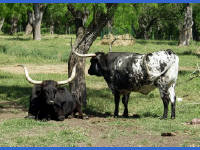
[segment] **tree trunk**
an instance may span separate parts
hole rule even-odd
[[[192,36],[192,28],[193,24],[192,11],[192,6],[189,4],[185,4],[187,5],[185,11],[185,16],[183,26],[182,26],[180,31],[179,34],[179,46],[188,46],[193,37]]]
[[[28,11],[27,13],[28,17],[28,22],[26,26],[25,33],[27,35],[31,33],[33,29],[32,25],[33,23],[33,15],[34,15],[32,11]]]
[[[111,34],[112,32],[113,21],[111,20],[109,20],[107,24],[108,30],[108,34]]]
[[[0,33],[3,26],[5,18],[1,18],[0,21]]]
[[[28,23],[26,26],[25,33],[27,35],[31,33],[33,29],[31,25],[31,24]]]
[[[53,35],[54,34],[55,24],[51,13],[49,18],[50,22],[50,34]]]
[[[50,34],[54,34],[54,24],[51,24],[50,27]]]
[[[43,14],[44,8],[43,4],[34,3],[33,6],[34,13],[33,20],[33,39],[36,40],[41,40],[41,25]]]
[[[65,34],[70,34],[68,30],[70,29],[68,29],[69,27],[67,22],[65,25]]]
[[[36,40],[41,40],[41,28],[40,28],[41,26],[41,22],[36,22],[38,23],[34,24],[33,29],[33,39]]]
[[[11,28],[10,33],[11,35],[17,32],[17,28],[18,18],[14,17],[11,19]]]
[[[83,24],[83,18],[81,18],[77,15],[74,14],[78,14],[74,9],[72,5],[69,5],[68,8],[69,10],[75,18],[76,28],[76,40],[72,47],[73,50],[78,52],[81,53],[87,53],[93,42],[94,42],[98,35],[101,31],[106,25],[108,21],[109,20],[113,17],[117,4],[107,4],[108,9],[107,14],[102,13],[98,13],[98,16],[94,17],[91,23],[86,30]],[[82,58],[75,55],[71,52],[68,63],[68,75],[71,76],[72,69],[75,64],[77,64],[77,74],[75,78],[70,84],[70,89],[71,93],[75,96],[80,103],[86,105],[86,98],[87,96],[85,78],[85,59]]]

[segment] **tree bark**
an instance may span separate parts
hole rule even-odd
[[[19,19],[17,17],[13,17],[11,20],[11,28],[10,33],[11,35],[17,32],[17,24]]]
[[[103,12],[96,13],[96,16],[95,16],[90,24],[87,29],[85,29],[84,24],[84,13],[79,11],[76,11],[73,6],[69,3],[68,8],[68,9],[74,17],[76,26],[76,38],[75,42],[72,47],[72,50],[76,51],[80,53],[87,53],[92,44],[97,37],[98,35],[101,31],[107,24],[108,20],[110,20],[114,16],[114,12],[117,7],[117,4],[106,4],[107,8],[107,13],[101,13]],[[70,84],[70,89],[71,93],[75,96],[80,103],[86,105],[86,98],[87,96],[85,78],[85,59],[82,58],[75,55],[71,52],[68,63],[68,66],[69,76],[71,76],[72,69],[75,64],[77,64],[77,74],[75,78]]]
[[[33,23],[33,15],[34,15],[32,11],[28,11],[27,13],[28,17],[28,22],[26,26],[25,33],[27,35],[31,33],[33,29],[32,25]]]
[[[108,30],[108,34],[111,34],[112,32],[113,21],[111,20],[109,20],[107,24]]]
[[[184,22],[179,33],[179,46],[188,46],[193,37],[192,34],[193,19],[192,16],[192,8],[191,4],[185,4],[187,5],[185,11],[185,15]]]
[[[43,4],[35,3],[33,5],[34,14],[33,17],[33,25],[32,23],[33,29],[33,39],[36,40],[41,40],[41,24],[44,11],[45,7]]]
[[[5,18],[1,18],[0,21],[0,33],[3,26]]]
[[[54,34],[55,24],[51,13],[50,15],[50,19],[49,17],[50,21],[50,34]]]

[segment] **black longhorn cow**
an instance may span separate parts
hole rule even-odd
[[[108,53],[98,52],[94,54],[80,54],[75,51],[72,52],[81,57],[92,57],[90,61],[91,63],[90,67],[88,71],[89,75],[103,76],[112,92],[114,94],[115,106],[114,116],[117,117],[118,115],[118,111],[119,105],[120,95],[123,95],[122,100],[124,105],[124,109],[123,116],[128,118],[128,102],[129,96],[132,91],[141,93],[146,95],[154,89],[159,88],[161,99],[163,100],[164,108],[163,118],[167,118],[168,112],[168,105],[171,100],[171,118],[174,119],[175,117],[175,105],[176,101],[175,90],[175,86],[178,75],[178,68],[179,58],[172,50],[168,49],[169,50],[164,50],[156,52],[146,54],[142,54],[125,52],[110,52]]]
[[[72,115],[76,113],[77,112],[79,113],[79,117],[82,118],[83,116],[81,108],[81,104],[77,101],[75,99],[69,91],[64,87],[60,87],[58,86],[66,84],[68,83],[74,79],[76,70],[76,65],[73,69],[72,75],[71,76],[68,80],[62,81],[56,81],[50,80],[38,81],[31,79],[28,73],[28,71],[26,67],[22,65],[18,65],[23,67],[25,71],[26,78],[31,84],[35,84],[32,90],[32,94],[30,98],[30,104],[27,118],[30,118],[42,120],[51,120],[49,119],[55,120],[62,121],[70,115],[72,114]]]

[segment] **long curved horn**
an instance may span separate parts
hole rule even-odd
[[[95,54],[80,54],[77,52],[73,50],[71,51],[77,55],[77,56],[82,57],[95,57],[97,55]]]
[[[17,65],[23,67],[24,69],[26,78],[29,83],[34,84],[42,84],[42,81],[38,81],[31,79],[31,77],[29,75],[27,68],[23,65]]]
[[[72,72],[71,77],[66,80],[62,81],[58,81],[58,83],[57,81],[58,85],[62,85],[66,84],[70,82],[75,78],[76,72],[76,68],[77,64],[75,64],[75,66],[73,68]]]

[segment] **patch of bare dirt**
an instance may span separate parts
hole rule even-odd
[[[108,118],[94,117],[90,117],[89,120],[74,119],[66,119],[65,122],[70,126],[75,127],[79,127],[83,128],[87,131],[88,135],[91,139],[91,145],[88,146],[97,147],[145,147],[151,146],[168,147],[175,147],[180,146],[187,137],[178,133],[177,132],[176,136],[170,137],[162,137],[161,135],[153,134],[149,131],[150,132],[146,131],[141,127],[133,126],[129,127],[119,126],[114,126],[108,125],[105,123],[111,122],[117,119],[118,118]],[[119,132],[116,137],[112,135],[112,130],[118,130],[115,132]],[[82,147],[88,147],[87,143],[80,143],[79,146]],[[131,133],[135,131],[136,132],[135,134]]]
[[[67,64],[65,65],[66,64],[50,65],[34,65],[28,64],[24,66],[28,67],[26,68],[28,69],[29,73],[33,74],[38,73],[55,73],[66,74],[67,72]],[[0,70],[2,71],[18,74],[24,74],[24,72],[23,68],[16,65],[9,65],[7,66],[0,66]]]
[[[43,73],[45,74],[52,73],[67,74],[68,73],[68,69],[67,64],[60,64],[46,65],[48,64],[42,65],[38,65],[29,64],[25,65],[27,68],[30,74]],[[24,71],[22,67],[17,66],[17,63],[16,65],[12,65],[0,66],[0,71],[9,72],[9,73],[18,74],[24,74]],[[194,71],[195,69],[195,67],[182,67],[184,66],[178,68],[180,69],[178,70],[183,71]],[[86,75],[88,75],[88,72],[87,74],[89,67],[89,65],[86,65],[85,70]]]
[[[103,39],[97,44],[98,46],[98,44],[101,45],[111,45],[109,44],[113,42],[111,41],[115,41],[113,43],[113,46],[124,46],[133,45],[135,42],[135,40],[132,35],[128,34],[121,35],[117,36],[111,35],[113,34],[107,34],[109,35],[104,35]],[[115,39],[117,40],[114,40]]]
[[[195,67],[190,67],[180,66],[179,69],[179,71],[194,71],[195,69]]]
[[[26,66],[30,74],[42,73],[47,74],[53,73],[57,74],[55,73],[64,74],[68,74],[68,68],[67,64],[56,64],[50,65],[44,64],[46,65],[39,65],[27,64],[24,66]],[[9,72],[9,73],[18,74],[24,74],[24,69],[21,67],[17,66],[17,63],[16,65],[12,65],[0,66],[0,71]],[[88,73],[87,74],[89,67],[89,66],[86,65],[85,70],[86,76]]]
[[[27,113],[25,109],[21,106],[15,103],[16,102],[5,101],[1,101],[0,104],[0,121],[7,120],[5,119],[19,118],[23,118],[26,114],[27,116]]]

